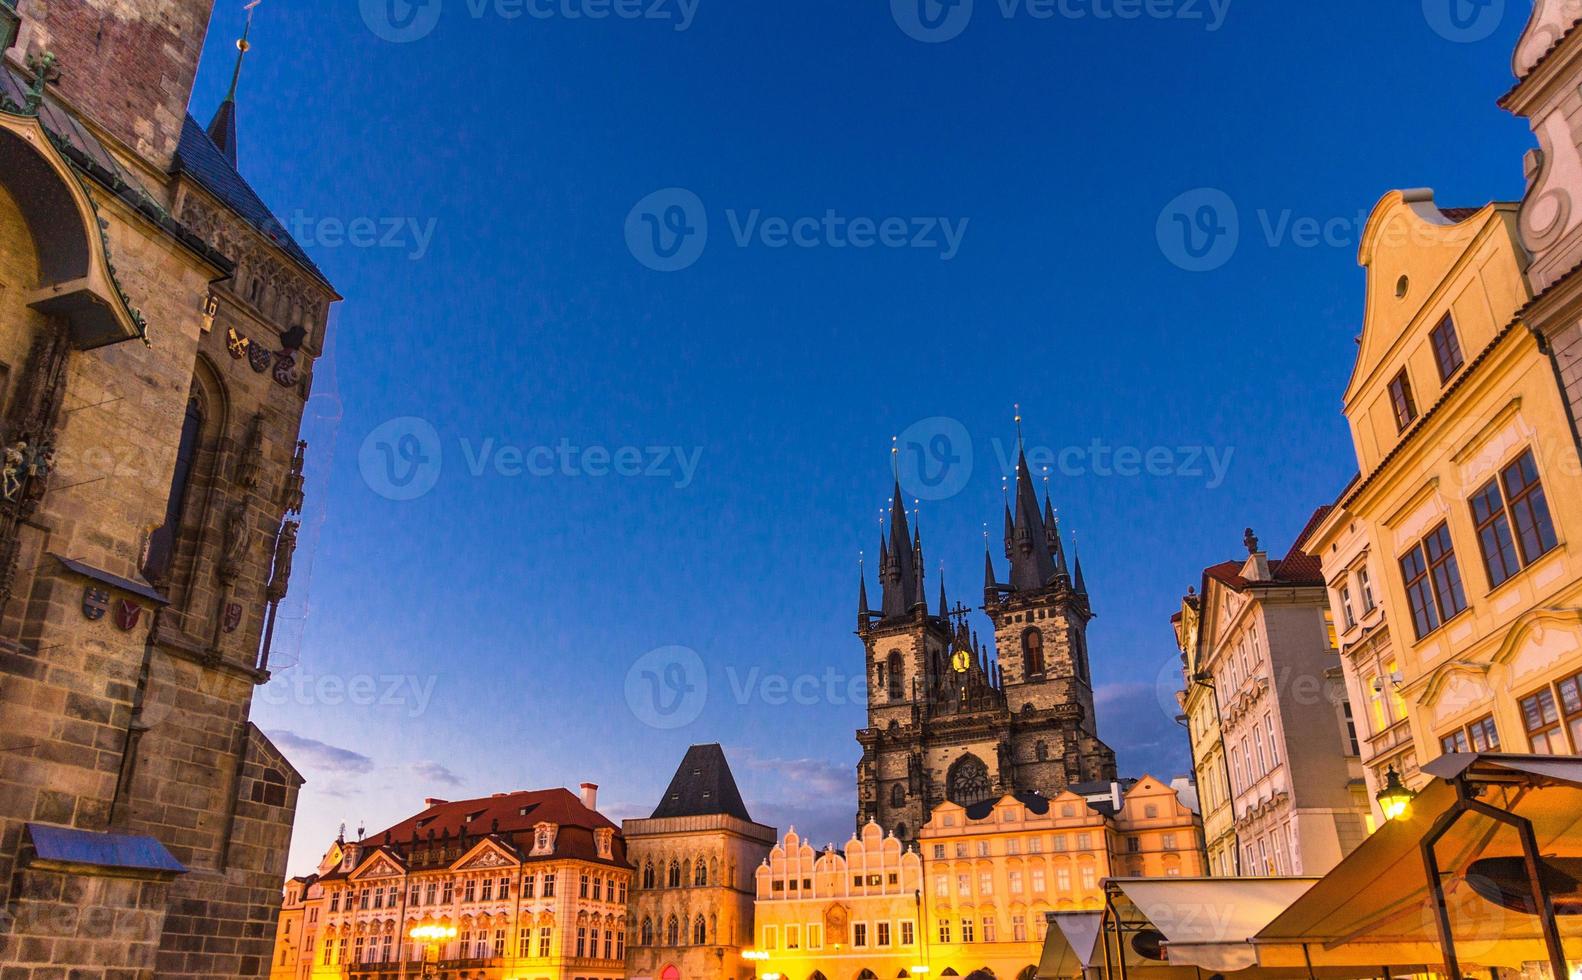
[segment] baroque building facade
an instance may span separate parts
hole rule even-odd
[[[597,786],[584,783],[580,797],[564,789],[518,792],[465,801],[427,800],[423,811],[379,833],[356,841],[339,840],[328,850],[317,874],[288,883],[276,941],[273,976],[280,978],[336,977],[369,978],[422,975],[425,967],[443,980],[620,980],[624,975],[633,871],[620,830],[597,811]],[[454,937],[433,947],[410,938],[413,928],[432,925],[454,928]]]
[[[211,0],[24,0],[0,8],[0,441],[0,912],[12,924],[0,937],[0,959],[18,976],[258,977],[266,973],[300,776],[249,718],[254,689],[269,679],[270,625],[289,584],[303,501],[301,421],[336,292],[237,171],[235,86],[207,131],[186,110],[211,10]]]
[[[755,872],[755,930],[760,976],[772,974],[792,980],[814,977],[897,977],[926,962],[928,940],[922,929],[923,864],[917,852],[870,821],[838,851],[832,844],[818,851],[791,828]]]
[[[1202,618],[1201,597],[1194,586],[1183,600],[1181,611],[1171,618],[1186,684],[1176,697],[1183,713],[1178,719],[1186,726],[1203,826],[1207,861],[1206,874],[1212,876],[1235,876],[1240,873],[1241,859],[1232,800],[1230,760],[1226,752],[1219,706],[1211,679],[1202,669],[1202,651],[1198,644]]]
[[[1246,559],[1212,565],[1203,571],[1201,593],[1190,597],[1178,621],[1191,623],[1177,634],[1190,640],[1182,700],[1196,708],[1188,714],[1200,789],[1214,801],[1215,812],[1228,804],[1231,831],[1221,830],[1211,843],[1215,875],[1273,876],[1318,875],[1328,871],[1367,837],[1369,806],[1363,795],[1359,751],[1320,562],[1303,549],[1329,511],[1327,507],[1316,512],[1285,557],[1272,562],[1251,529],[1245,534]]]
[[[991,555],[985,554],[984,609],[993,625],[993,657],[968,624],[966,606],[951,607],[941,581],[937,605],[931,612],[925,586],[921,531],[910,528],[899,482],[895,485],[887,538],[880,542],[881,605],[870,609],[865,575],[860,587],[857,635],[863,641],[869,692],[867,727],[856,733],[863,752],[858,768],[858,824],[876,823],[908,842],[943,801],[968,805],[1022,790],[1053,796],[1072,783],[1115,779],[1115,755],[1098,737],[1086,627],[1094,616],[1080,563],[1070,566],[1049,498],[1040,505],[1023,453],[1018,461],[1014,513],[1008,503],[1004,515],[1004,549],[1010,564],[1008,581],[1000,581]]]
[[[926,963],[934,974],[950,968],[965,977],[984,969],[997,978],[1031,977],[1039,958],[1050,913],[1101,910],[1104,906],[1103,880],[1113,877],[1200,877],[1206,872],[1201,821],[1170,786],[1148,775],[1125,786],[1115,784],[1110,796],[1080,794],[1071,788],[1052,799],[1025,792],[967,806],[943,802],[918,835],[926,879],[923,904],[929,943]]]
[[[637,870],[632,895],[626,969],[631,980],[752,980],[755,964],[740,955],[753,944],[755,873],[776,842],[776,830],[752,821],[720,745],[692,745],[650,817],[623,821],[628,858]]]

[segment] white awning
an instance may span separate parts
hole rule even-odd
[[[1040,980],[1083,977],[1086,969],[1099,965],[1096,960],[1102,917],[1101,912],[1067,912],[1049,914],[1048,919],[1051,927],[1047,931],[1037,972]]]
[[[1118,910],[1127,902],[1162,936],[1167,960],[1157,965],[1175,967],[1189,966],[1226,974],[1257,966],[1257,955],[1249,940],[1313,886],[1318,878],[1218,878],[1214,879],[1158,878],[1154,879],[1119,879],[1109,882]]]

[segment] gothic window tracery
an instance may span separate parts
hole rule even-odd
[[[968,754],[960,758],[950,767],[947,777],[947,796],[952,802],[965,806],[990,798],[994,794],[987,765],[974,755]]]
[[[888,658],[888,695],[891,700],[901,700],[904,696],[904,670],[902,657],[899,651],[892,651]]]
[[[904,806],[905,800],[905,792],[903,788],[899,783],[892,786],[891,795],[891,807],[898,808]]]

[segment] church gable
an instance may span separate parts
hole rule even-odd
[[[403,876],[405,870],[401,863],[383,850],[376,850],[367,857],[349,877],[354,880],[368,880]]]

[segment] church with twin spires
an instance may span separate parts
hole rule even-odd
[[[895,486],[887,538],[881,538],[879,566],[880,604],[872,609],[865,575],[860,587],[857,632],[864,644],[869,691],[868,726],[855,734],[864,751],[858,767],[858,828],[872,820],[903,841],[913,841],[936,805],[948,801],[968,807],[1014,793],[1054,797],[1071,785],[1116,779],[1115,752],[1098,738],[1086,631],[1093,614],[1079,558],[1069,566],[1051,501],[1040,505],[1023,452],[1018,460],[1014,515],[1008,502],[1004,514],[1004,543],[1009,575],[1002,581],[991,554],[986,553],[983,608],[993,625],[992,645],[985,645],[968,623],[967,606],[950,607],[942,581],[932,609],[925,588],[921,530],[910,528],[898,479]]]

